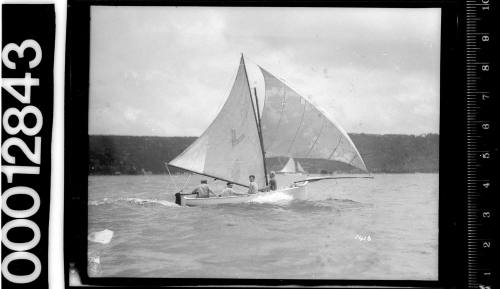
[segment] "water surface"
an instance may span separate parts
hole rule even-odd
[[[258,203],[252,203],[198,207],[180,207],[175,204],[173,195],[181,186],[191,190],[201,180],[200,176],[179,175],[172,178],[162,175],[136,176],[89,176],[89,233],[107,229],[115,232],[109,244],[88,242],[88,256],[99,259],[99,263],[89,267],[88,275],[96,277],[171,277],[329,279],[392,279],[437,280],[438,259],[438,174],[376,174],[374,179],[327,180],[308,184],[308,200],[294,200],[283,194],[274,194]],[[279,175],[278,186],[283,186],[303,177],[299,175]],[[217,181],[210,184],[217,192],[223,189],[225,182]]]

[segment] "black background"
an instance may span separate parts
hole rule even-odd
[[[13,107],[20,110],[27,105],[33,105],[41,111],[43,116],[43,125],[41,130],[36,136],[41,136],[41,158],[39,175],[30,175],[14,174],[13,182],[9,184],[6,177],[2,173],[2,192],[12,187],[19,186],[26,186],[36,190],[40,197],[40,207],[37,213],[28,219],[33,221],[40,227],[41,239],[37,246],[28,251],[40,258],[42,269],[40,276],[33,283],[23,284],[13,284],[2,276],[2,288],[48,288],[48,229],[50,198],[51,155],[53,104],[53,74],[55,31],[55,14],[53,5],[23,5],[3,4],[2,25],[3,40],[2,48],[9,43],[20,45],[24,40],[33,39],[41,46],[42,56],[40,64],[34,68],[30,69],[27,62],[35,55],[32,49],[25,50],[24,58],[19,58],[14,51],[9,54],[10,60],[16,63],[16,69],[12,70],[2,65],[2,78],[24,78],[26,72],[30,72],[32,78],[39,78],[39,86],[31,86],[31,100],[29,104],[23,104],[2,88],[2,116],[6,109]],[[34,267],[29,261],[12,261],[9,266],[9,271],[14,274],[25,275],[30,274]],[[26,242],[31,240],[33,234],[29,228],[13,229],[8,235],[10,240],[16,242]],[[34,203],[29,196],[11,196],[8,202],[9,206],[14,209],[27,209]],[[22,165],[29,166],[34,165],[16,146],[8,150],[16,159],[16,164],[8,164],[2,157],[2,165]],[[27,136],[20,132],[12,137],[21,138],[31,150],[34,146],[34,136]],[[2,245],[2,259],[13,251]],[[30,128],[34,123],[34,117],[28,115],[25,120]],[[13,219],[2,212],[2,225]],[[4,131],[2,125],[2,138],[4,142],[11,136]],[[17,120],[12,116],[10,122],[13,126]],[[23,92],[23,87],[15,87],[18,91]]]
[[[463,4],[455,1],[273,1],[130,1],[92,1],[70,0],[70,6],[68,10],[67,60],[66,91],[66,152],[65,163],[66,171],[65,182],[66,186],[65,219],[65,256],[66,270],[70,262],[74,263],[81,274],[83,284],[140,286],[183,285],[352,285],[358,286],[371,285],[386,286],[459,287],[465,283],[465,235],[464,218],[466,189],[465,174],[465,96],[463,34],[463,24],[456,20],[463,18]],[[439,170],[440,174],[439,225],[439,281],[402,280],[288,280],[272,279],[268,280],[246,279],[195,279],[161,278],[89,278],[86,274],[87,258],[87,214],[88,156],[81,152],[88,152],[88,106],[90,5],[163,5],[174,6],[178,5],[191,6],[197,5],[208,6],[264,6],[367,7],[442,7],[441,73],[440,150]]]

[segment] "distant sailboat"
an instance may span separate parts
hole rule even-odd
[[[297,161],[296,164],[296,171],[299,173],[305,174],[306,172],[301,165],[300,162]]]
[[[333,160],[349,164],[366,172],[366,167],[358,151],[345,131],[332,120],[324,111],[320,110],[281,81],[259,66],[265,82],[265,93],[262,114],[261,114],[255,86],[253,93],[249,83],[245,61],[242,54],[235,81],[227,100],[214,120],[201,136],[178,156],[168,163],[168,165],[247,187],[249,175],[254,175],[259,188],[266,187],[268,183],[266,163],[266,157],[289,156],[299,158],[311,158]],[[197,198],[185,196],[180,197],[180,203],[184,205],[202,205],[251,201],[259,194],[224,197]],[[295,183],[281,191],[294,195],[304,194],[307,181]]]
[[[278,173],[285,174],[305,173],[307,173],[305,171],[299,162],[290,157],[285,165]]]

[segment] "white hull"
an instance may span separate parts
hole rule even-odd
[[[286,188],[282,188],[275,191],[261,192],[254,194],[235,195],[229,196],[218,197],[200,198],[185,196],[181,196],[181,205],[186,206],[203,206],[225,204],[235,204],[240,203],[251,202],[258,199],[272,194],[279,193],[283,193],[287,194],[291,196],[295,199],[305,199],[307,193],[306,188],[307,182],[297,184],[292,187]]]

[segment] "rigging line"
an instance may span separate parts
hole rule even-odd
[[[288,156],[289,155],[292,148],[300,130],[302,126],[304,119],[304,118],[306,111],[306,107],[308,104],[308,102],[306,101],[303,107],[303,111],[302,113],[301,120],[295,134],[293,139],[287,151]],[[299,100],[300,102],[300,99]]]
[[[171,181],[176,189],[177,192],[181,191],[180,190],[177,184],[174,180],[170,171],[168,167],[168,164],[165,163],[165,166],[169,175]]]
[[[212,178],[232,183],[243,187],[247,187],[248,189],[248,185],[243,184],[236,181],[229,180],[225,178],[221,177],[219,177],[209,174],[195,171],[180,167],[178,167],[174,165],[169,165],[195,174],[196,174],[211,178]]]
[[[352,166],[362,170],[368,172],[368,169],[366,168],[366,164],[364,164],[364,162],[359,154],[355,152],[354,156],[353,157],[349,163],[348,164]],[[352,162],[357,158],[359,158],[362,162],[364,166],[366,169],[364,170],[354,165],[352,165]]]
[[[343,136],[341,135],[338,142],[336,146],[332,152],[329,156],[328,159],[331,160],[331,158],[338,148],[342,140]]]
[[[283,157],[279,156],[278,159],[279,165],[280,163],[280,168],[283,168],[283,163],[281,159]]]
[[[310,157],[309,156],[309,155],[318,141],[322,133],[324,126],[325,120],[326,119],[322,118],[322,121],[320,130],[318,135],[315,140],[313,144],[308,151],[305,157],[306,158]]]
[[[339,179],[349,179],[360,178],[364,178],[373,179],[374,177],[370,175],[368,176],[337,176],[323,177],[309,178],[302,180],[294,181],[294,183],[298,183],[306,181],[311,182],[319,181],[323,180],[332,179],[336,180]]]
[[[355,155],[354,155],[350,162],[347,164],[352,165],[352,163],[357,156]]]
[[[190,180],[190,179],[192,175],[193,174],[189,174],[188,178],[187,179],[182,188],[183,189],[184,189]]]

